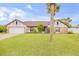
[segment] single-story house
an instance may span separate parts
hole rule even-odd
[[[47,30],[50,26],[48,25],[50,25],[50,21],[24,21],[24,22],[16,19],[12,21],[6,25],[7,27],[7,32],[12,33],[26,33],[30,32],[40,24],[44,25],[45,29],[46,32]],[[55,22],[54,28],[55,26],[55,32],[66,33],[67,33],[68,29],[68,27],[62,23],[56,20],[55,20],[54,24]]]

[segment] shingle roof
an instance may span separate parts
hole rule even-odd
[[[41,24],[45,26],[48,26],[49,25],[49,21],[26,21],[22,23],[26,24],[24,25],[31,26],[39,26],[37,25]]]
[[[19,21],[25,25],[28,26],[39,26],[37,25],[41,24],[45,26],[48,26],[50,23],[50,21],[24,21],[24,22],[16,19],[11,22],[6,25],[8,25],[15,21]]]

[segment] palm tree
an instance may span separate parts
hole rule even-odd
[[[62,18],[61,21],[67,23],[71,22],[73,20],[69,17],[65,18]]]
[[[69,28],[73,27],[72,26],[70,22],[72,21],[72,19],[68,17],[69,18],[65,18],[59,19],[57,20],[62,23],[68,27]]]
[[[55,22],[54,18],[55,14],[59,11],[60,7],[58,4],[54,3],[48,3],[47,5],[48,9],[47,7],[48,11],[48,12],[51,16],[50,23],[50,41],[54,40],[53,35],[54,37],[54,22]]]

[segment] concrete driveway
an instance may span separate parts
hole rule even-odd
[[[14,33],[16,34],[10,33],[6,33],[8,34],[0,34],[0,40],[5,39],[11,37],[18,35],[19,34]]]

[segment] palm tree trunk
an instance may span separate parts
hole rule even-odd
[[[55,15],[51,14],[50,26],[50,42],[54,41],[54,16]]]

